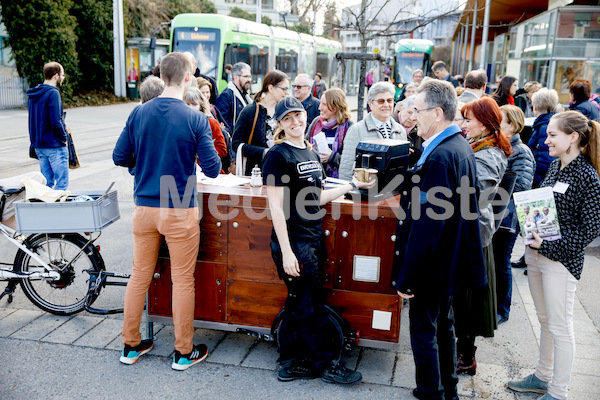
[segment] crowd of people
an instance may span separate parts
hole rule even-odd
[[[251,67],[241,62],[229,67],[227,88],[218,95],[214,78],[200,75],[192,53],[171,53],[162,60],[159,77],[148,76],[140,86],[142,104],[133,110],[112,154],[115,164],[129,167],[135,178],[133,227],[134,247],[133,272],[126,291],[121,363],[133,364],[153,347],[152,339],[142,340],[138,328],[162,237],[166,237],[171,256],[175,342],[174,369],[183,370],[207,358],[207,346],[193,344],[194,266],[199,243],[198,210],[189,182],[195,183],[196,163],[209,178],[234,170],[248,176],[255,166],[261,167],[273,221],[272,254],[280,276],[288,287],[285,318],[281,327],[279,381],[321,377],[326,383],[351,384],[361,381],[361,373],[350,370],[323,343],[320,329],[326,317],[319,270],[324,261],[321,219],[311,220],[293,210],[296,196],[289,196],[291,217],[284,216],[284,188],[313,197],[311,214],[319,214],[323,205],[353,189],[373,187],[376,181],[362,182],[353,174],[357,143],[366,139],[409,140],[412,149],[406,189],[419,188],[422,201],[411,204],[409,196],[402,197],[402,207],[441,210],[439,202],[430,201],[429,189],[449,188],[447,201],[460,211],[443,220],[422,211],[416,219],[411,211],[398,227],[393,284],[401,297],[410,301],[410,333],[416,367],[416,388],[413,393],[418,399],[457,399],[457,373],[476,374],[476,336],[493,336],[498,326],[509,319],[511,302],[511,255],[520,230],[514,200],[507,201],[506,211],[499,218],[491,204],[508,173],[516,176],[514,191],[553,186],[561,238],[550,242],[533,233],[520,265],[526,265],[529,285],[541,327],[540,356],[534,373],[506,385],[513,390],[545,394],[543,400],[566,399],[574,355],[573,307],[576,285],[582,274],[584,248],[600,233],[600,105],[590,97],[591,82],[579,78],[572,83],[570,111],[562,111],[556,91],[528,81],[520,93],[516,77],[500,77],[496,90],[488,96],[486,71],[469,71],[461,88],[441,60],[433,64],[434,79],[416,70],[399,103],[395,104],[396,87],[388,82],[367,81],[369,113],[360,121],[353,121],[345,94],[340,88],[327,88],[320,75],[298,74],[293,81],[283,72],[271,69],[264,77],[261,89],[250,97]],[[65,130],[58,88],[65,77],[61,64],[49,63],[44,68],[45,83],[29,91],[31,142],[49,186],[60,190],[68,186],[68,174],[64,177]],[[322,191],[326,176],[349,182],[331,190]],[[526,144],[521,138],[526,118],[534,118],[531,136]],[[459,188],[464,178],[476,189],[462,198]],[[463,215],[461,205],[466,202],[478,218]],[[323,135],[327,148],[318,147],[317,135]],[[489,197],[483,201],[477,197],[483,192]],[[165,184],[164,175],[173,179]]]

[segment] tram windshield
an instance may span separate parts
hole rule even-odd
[[[397,83],[406,83],[411,82],[413,71],[421,69],[421,70],[425,71],[426,64],[430,55],[422,52],[407,52],[401,51],[396,56],[396,65]]]
[[[193,27],[182,27],[174,29],[173,38],[173,51],[184,52],[191,52],[195,57],[198,63],[198,68],[201,74],[209,76],[217,79],[217,71],[220,43],[220,31],[216,29]]]

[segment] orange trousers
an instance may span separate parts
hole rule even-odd
[[[195,280],[194,275],[199,246],[199,211],[197,207],[185,209],[163,208],[136,206],[132,223],[134,251],[132,273],[127,286],[124,306],[123,343],[134,347],[141,342],[141,335],[139,331],[146,295],[152,280],[156,265],[161,241],[164,235],[169,250],[171,264],[172,294],[172,309],[175,339],[175,349],[184,354],[192,352],[194,329],[193,325],[195,302]]]

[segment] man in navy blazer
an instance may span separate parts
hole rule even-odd
[[[410,299],[410,309],[409,313],[411,342],[416,369],[416,389],[412,392],[418,399],[458,399],[457,391],[456,358],[452,296],[459,284],[471,287],[480,286],[486,283],[486,279],[477,218],[478,208],[475,188],[476,176],[474,153],[469,145],[460,134],[460,128],[454,124],[457,105],[455,90],[449,82],[430,80],[421,85],[414,103],[415,109],[414,117],[418,123],[418,133],[424,140],[421,158],[405,177],[406,191],[401,203],[407,217],[399,222],[394,263],[395,269],[393,283],[402,299]]]

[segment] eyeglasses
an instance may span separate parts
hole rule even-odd
[[[280,89],[284,92],[288,92],[289,91],[289,87],[286,87],[274,86]]]
[[[292,87],[295,89],[299,90],[303,88],[304,87],[309,87],[309,85],[293,85]]]
[[[421,109],[417,109],[415,108],[414,110],[417,114],[423,111],[433,110],[434,109],[439,108],[437,107],[431,107],[429,108]]]
[[[246,78],[249,79],[253,76],[251,75],[241,75],[242,78]]]
[[[375,103],[381,105],[385,104],[387,102],[389,104],[393,104],[394,100],[393,98],[389,98],[387,99],[379,99],[372,101]]]

